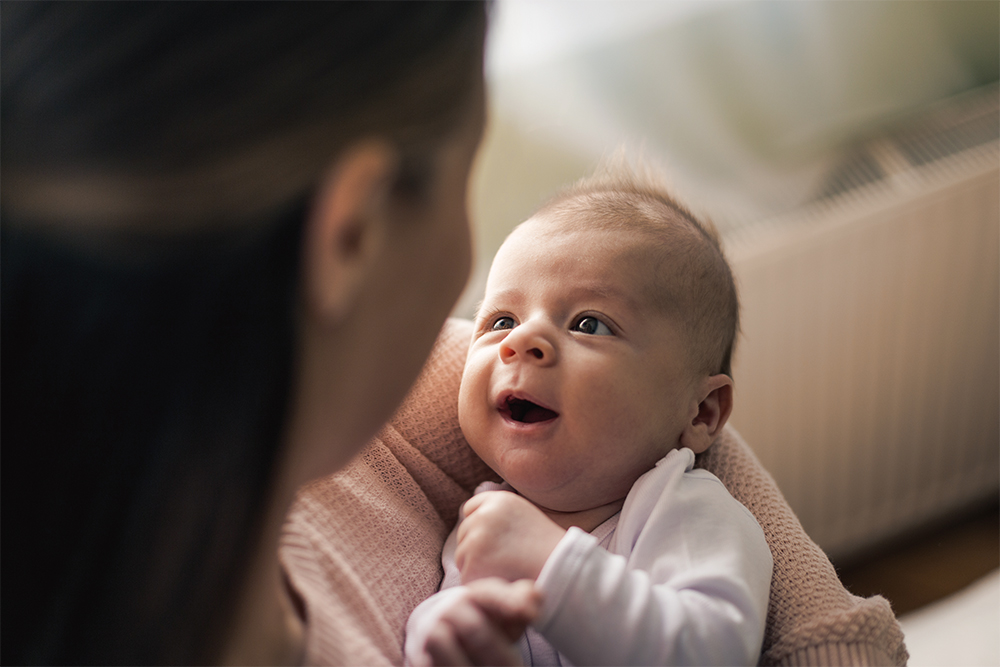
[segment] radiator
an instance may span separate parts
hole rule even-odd
[[[993,87],[938,111],[908,130],[870,140],[846,159],[813,202],[788,216],[728,231],[724,242],[737,278],[743,307],[742,336],[735,361],[736,407],[731,420],[770,470],[807,531],[834,560],[842,560],[996,495],[1000,487],[1000,158],[997,140],[997,89]]]

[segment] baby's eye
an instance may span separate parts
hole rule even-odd
[[[607,325],[595,317],[591,316],[584,316],[578,320],[571,330],[578,331],[585,334],[606,336],[614,334]]]
[[[513,318],[508,316],[502,316],[495,320],[491,328],[492,331],[496,331],[513,329],[516,325],[516,324]]]

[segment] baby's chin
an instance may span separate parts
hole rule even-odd
[[[593,485],[585,480],[586,470],[570,469],[563,460],[557,459],[544,450],[533,447],[508,447],[481,437],[477,439],[473,433],[468,433],[465,438],[472,449],[487,465],[520,495],[544,510],[567,513],[587,510],[594,507],[595,495]]]
[[[553,513],[570,514],[588,512],[615,505],[619,510],[631,488],[631,484],[607,485],[601,486],[588,480],[585,475],[575,476],[566,474],[565,467],[560,467],[550,475],[540,475],[538,466],[526,470],[522,468],[523,475],[518,475],[510,469],[498,473],[517,493],[545,511]]]
[[[502,451],[492,459],[483,456],[484,460],[506,481],[528,499],[548,497],[553,499],[565,492],[572,492],[574,485],[574,476],[564,465],[550,459],[542,452],[529,448]]]
[[[501,474],[505,481],[520,495],[525,498],[544,511],[556,513],[574,513],[588,510],[594,508],[594,500],[592,495],[588,498],[588,494],[584,491],[580,492],[570,484],[560,484],[551,479],[538,479],[534,476],[528,480],[514,476]]]

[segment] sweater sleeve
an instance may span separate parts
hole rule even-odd
[[[623,512],[611,553],[599,547],[596,538],[576,528],[570,530],[550,556],[536,582],[546,597],[536,629],[573,664],[716,665],[757,664],[765,625],[772,561],[763,533],[753,518],[712,475],[680,465],[666,466],[643,485],[647,496],[632,504],[642,514],[641,529],[632,534],[628,503]]]

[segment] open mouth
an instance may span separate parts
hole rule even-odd
[[[518,398],[511,396],[501,405],[501,411],[505,413],[511,420],[522,423],[534,423],[543,422],[555,419],[559,415],[554,411],[539,405],[529,400]]]

